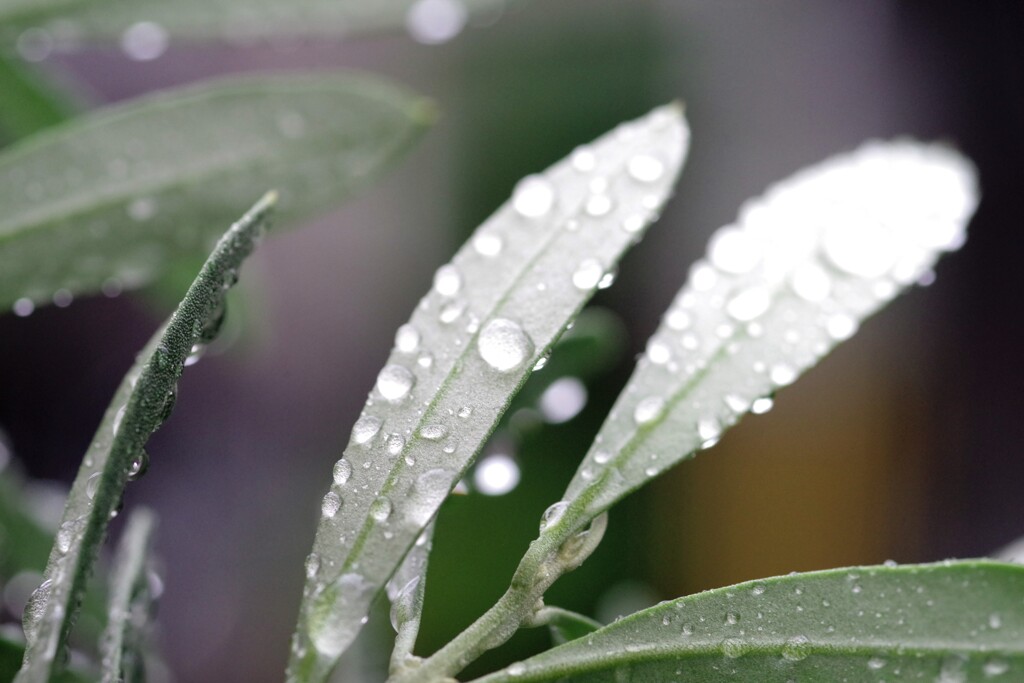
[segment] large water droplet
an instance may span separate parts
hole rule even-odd
[[[582,290],[590,290],[596,287],[604,274],[604,268],[596,259],[586,259],[580,263],[572,276],[572,281],[575,286]]]
[[[339,495],[333,491],[327,493],[322,500],[322,513],[324,517],[333,518],[341,507],[342,501]]]
[[[853,275],[866,278],[874,278],[886,274],[894,265],[897,259],[897,253],[890,231],[877,221],[866,219],[858,221],[851,219],[838,220],[827,227],[823,236],[822,246],[827,257],[839,269]]]
[[[660,418],[664,411],[665,407],[665,401],[660,397],[653,396],[642,399],[635,407],[633,417],[637,425],[641,426],[649,424]]]
[[[553,504],[546,509],[542,515],[539,527],[541,532],[557,524],[563,516],[568,506],[568,502],[564,501],[560,501]]]
[[[96,493],[99,487],[101,480],[101,473],[99,472],[91,474],[87,481],[85,489],[87,497],[91,500],[94,499]]]
[[[422,438],[433,441],[439,440],[443,438],[447,435],[448,431],[445,426],[438,424],[424,425],[419,431],[419,434]]]
[[[333,470],[333,479],[336,485],[343,486],[348,482],[352,474],[352,467],[348,459],[342,458],[335,463]]]
[[[831,280],[825,270],[816,264],[808,263],[797,267],[790,276],[790,284],[794,292],[801,298],[814,303],[823,301],[828,297],[831,291]]]
[[[503,243],[502,239],[499,235],[492,233],[479,233],[473,239],[473,245],[476,251],[483,256],[492,257],[497,256],[501,251],[503,247]]]
[[[541,176],[531,175],[521,180],[515,187],[512,198],[512,208],[521,215],[528,218],[539,218],[549,213],[554,205],[555,197],[555,191],[550,182]]]
[[[404,324],[396,330],[395,341],[395,346],[401,353],[413,353],[418,350],[421,338],[419,333],[414,327],[409,324]]]
[[[135,481],[142,477],[148,469],[149,463],[149,455],[144,449],[139,451],[129,464],[127,475],[128,481]]]
[[[446,470],[437,468],[429,470],[419,475],[415,481],[408,498],[403,504],[403,508],[407,517],[412,523],[422,527],[427,524],[449,492],[455,478],[454,474]]]
[[[644,154],[638,154],[629,159],[627,163],[627,172],[634,179],[643,183],[654,183],[661,179],[664,173],[664,164],[658,159],[652,156]]]
[[[759,286],[754,286],[739,293],[732,297],[726,305],[726,312],[737,321],[747,322],[755,319],[767,311],[771,303],[770,293],[766,288]]]
[[[728,226],[718,230],[711,238],[708,248],[708,256],[712,264],[717,268],[725,272],[735,274],[742,274],[752,271],[762,259],[762,249],[751,236],[740,229],[733,226]]]
[[[383,397],[390,401],[399,401],[407,396],[415,383],[415,376],[406,368],[400,365],[392,364],[383,368],[377,376],[376,388]]]
[[[383,423],[381,419],[373,416],[362,416],[356,422],[352,430],[352,439],[358,444],[366,444],[378,433]]]
[[[384,496],[380,496],[372,503],[369,509],[369,512],[372,518],[380,522],[384,522],[390,517],[392,510],[392,505],[391,500]]]
[[[478,351],[482,359],[490,366],[500,372],[508,372],[521,366],[532,354],[534,349],[532,341],[520,325],[510,320],[502,318],[497,318],[488,322],[480,332],[477,342]]]
[[[433,282],[434,289],[442,296],[447,297],[453,297],[459,292],[462,286],[462,277],[457,268],[451,264],[447,264],[438,269],[435,274]]]
[[[25,633],[27,642],[31,644],[35,641],[41,621],[45,613],[52,590],[52,581],[48,578],[37,588],[31,594],[25,606],[23,614],[23,629]]]
[[[804,659],[810,654],[811,648],[809,639],[805,636],[801,635],[797,635],[787,640],[782,649],[782,657],[788,661],[799,661]]]

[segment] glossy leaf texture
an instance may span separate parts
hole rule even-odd
[[[975,173],[970,163],[954,151],[941,146],[899,141],[869,143],[854,152],[829,159],[769,188],[763,196],[744,205],[737,222],[714,233],[706,256],[691,267],[688,282],[674,301],[559,504],[567,509],[556,533],[570,533],[678,461],[713,445],[725,430],[748,411],[763,412],[771,406],[771,396],[857,330],[859,323],[894,297],[901,290],[931,275],[939,254],[959,248],[965,238],[965,226],[977,203]]]
[[[243,43],[267,37],[310,36],[334,39],[407,27],[426,42],[437,42],[456,33],[467,23],[489,23],[522,0],[294,0],[286,5],[260,0],[179,0],[171,4],[157,0],[0,0],[0,40],[11,43],[26,29],[50,30],[59,49],[65,43],[74,46],[81,42],[118,41],[130,48],[134,40],[143,54],[152,54],[154,47],[146,45],[146,39],[165,45],[169,39],[220,40]]]
[[[767,683],[912,680],[953,682],[1021,680],[1024,661],[1024,567],[985,561],[950,562],[938,564],[855,568],[798,574],[735,585],[667,602],[622,619],[598,631],[480,679],[478,683],[561,681],[611,682],[627,680],[635,683],[679,681],[710,683],[741,680]]]
[[[155,515],[145,508],[132,511],[115,556],[111,585],[107,624],[101,642],[103,683],[116,683],[145,680],[144,669],[144,654],[149,623],[161,588],[153,566],[152,551],[153,535],[156,525]]]
[[[252,187],[279,187],[281,219],[285,224],[334,206],[374,179],[414,142],[433,115],[424,100],[378,79],[341,72],[231,78],[167,91],[103,109],[32,137],[0,154],[0,309],[23,313],[54,298],[111,288],[134,288],[151,281],[174,259],[206,255],[223,230],[252,203]]]
[[[669,196],[685,156],[688,133],[678,106],[667,106],[622,126],[541,173],[518,183],[511,199],[483,224],[450,263],[437,270],[432,291],[420,302],[409,323],[398,329],[393,350],[355,426],[343,458],[335,465],[333,484],[326,496],[310,562],[318,568],[308,576],[288,674],[291,681],[322,681],[356,635],[372,601],[478,452],[518,389],[628,247],[637,240]]]
[[[45,683],[53,674],[72,625],[77,607],[109,522],[116,513],[127,483],[143,474],[148,463],[145,447],[150,435],[164,423],[173,408],[179,378],[187,358],[216,335],[227,289],[237,281],[239,267],[265,232],[275,196],[269,193],[222,237],[175,313],[148,343],[120,385],[87,452],[70,491],[40,587],[33,594],[25,611],[24,627],[27,645],[24,664],[15,681],[19,683]]]

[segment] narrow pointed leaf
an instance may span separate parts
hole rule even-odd
[[[976,205],[975,174],[969,162],[945,147],[904,142],[868,144],[853,153],[832,158],[768,189],[764,196],[745,205],[736,224],[721,229],[712,238],[707,257],[693,265],[688,282],[677,297],[565,493],[568,510],[553,533],[569,533],[675,463],[716,442],[723,430],[752,408],[757,412],[768,408],[772,392],[788,384],[838,343],[852,335],[860,322],[894,297],[900,290],[927,275],[941,253],[958,248],[965,238],[965,226]]]
[[[908,680],[945,681],[1020,680],[1024,666],[1024,567],[985,561],[963,561],[928,565],[854,568],[791,575],[736,585],[675,600],[631,615],[592,634],[482,678],[477,683],[561,681],[612,682],[680,681],[710,683],[722,681],[813,682]]]
[[[94,292],[112,278],[128,289],[150,282],[175,258],[205,256],[221,231],[251,203],[251,187],[279,187],[282,222],[289,223],[332,207],[379,175],[417,137],[431,115],[423,100],[377,79],[340,73],[234,78],[163,92],[98,111],[32,137],[0,154],[0,311],[22,298],[40,304],[62,289],[72,294]]]
[[[665,107],[604,137],[517,186],[512,198],[482,225],[449,264],[437,271],[433,289],[420,303],[409,324],[398,330],[396,345],[354,429],[343,459],[334,468],[334,483],[327,495],[313,550],[320,569],[307,580],[289,673],[290,680],[321,681],[355,636],[371,603],[474,457],[539,358],[545,354],[629,245],[633,244],[667,198],[683,161],[688,134],[678,107]]]
[[[178,381],[185,361],[197,344],[205,344],[215,335],[227,288],[236,281],[238,269],[264,233],[275,195],[267,195],[223,236],[176,311],[148,343],[120,385],[89,448],[70,491],[40,588],[34,594],[25,610],[26,656],[16,683],[46,683],[51,676],[74,619],[75,612],[110,520],[116,511],[128,479],[142,475],[148,459],[144,449],[151,434],[166,420],[172,408]]]
[[[154,597],[150,574],[152,567],[151,549],[156,521],[155,515],[147,509],[138,509],[132,513],[118,547],[111,579],[111,592],[107,625],[101,640],[102,656],[102,683],[115,683],[144,680],[142,673],[143,650],[150,616],[154,608]]]
[[[536,612],[525,626],[548,626],[555,644],[562,644],[587,635],[602,628],[602,624],[584,615],[561,608],[550,606],[546,606]]]
[[[112,1],[108,0],[0,0],[0,40],[10,42],[16,39],[21,29],[45,26],[58,18],[73,25],[78,40],[109,41],[123,37],[130,44],[126,30],[141,22],[149,22],[159,27],[145,32],[137,28],[139,41],[146,37],[163,42],[170,38],[248,41],[259,38],[287,36],[321,36],[335,38],[388,30],[426,23],[424,39],[430,43],[430,35],[439,35],[438,41],[459,30],[466,21],[476,18],[485,21],[495,18],[519,0],[459,0],[455,3],[432,3],[421,0],[294,0],[285,7],[261,0],[179,0],[171,4],[157,0]],[[431,19],[436,28],[430,30]]]

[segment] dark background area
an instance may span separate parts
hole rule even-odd
[[[158,641],[178,682],[280,680],[322,494],[398,325],[405,321],[436,269],[510,192],[514,183],[619,123],[675,98],[684,99],[694,138],[677,196],[648,237],[623,262],[616,284],[594,300],[621,318],[629,335],[617,363],[592,379],[584,412],[566,424],[499,434],[501,447],[514,446],[523,481],[507,496],[456,496],[441,509],[420,652],[437,649],[489,606],[503,591],[546,506],[558,499],[647,339],[713,230],[731,221],[742,201],[801,167],[872,138],[903,136],[951,141],[979,166],[983,199],[963,249],[940,264],[936,283],[903,296],[791,388],[780,393],[769,415],[748,417],[713,450],[679,467],[614,509],[606,541],[584,567],[556,584],[548,600],[604,619],[678,595],[767,575],[890,560],[909,562],[987,555],[1024,533],[1024,402],[1021,220],[1024,204],[1024,6],[1019,3],[775,0],[764,2],[567,0],[529,3],[491,26],[469,30],[443,46],[423,46],[402,35],[245,48],[172,44],[160,59],[136,63],[111,47],[51,58],[42,65],[72,81],[96,105],[231,71],[350,66],[389,76],[436,100],[443,118],[404,165],[344,209],[268,241],[244,272],[240,339],[185,372],[174,417],[151,441],[151,472],[128,490],[125,507],[146,504],[161,515],[158,548],[167,570]],[[82,299],[65,309],[46,307],[25,318],[0,315],[0,426],[25,471],[33,477],[68,484],[123,372],[169,309],[144,293]],[[389,629],[383,607],[362,638],[368,653],[347,664],[351,680],[376,680]],[[473,672],[525,657],[547,642],[538,628],[483,659]]]

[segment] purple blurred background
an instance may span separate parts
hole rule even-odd
[[[748,418],[709,453],[679,467],[614,511],[607,541],[584,568],[555,587],[562,603],[605,617],[658,600],[759,576],[892,559],[902,562],[985,555],[1024,533],[1022,384],[1021,248],[1017,233],[1024,211],[1024,6],[1016,3],[783,0],[757,3],[716,0],[567,0],[528,3],[491,26],[470,29],[441,46],[420,45],[405,35],[244,48],[172,43],[157,60],[133,61],[113,47],[51,58],[42,64],[73,79],[97,105],[228,72],[353,67],[388,76],[436,100],[443,118],[408,160],[379,185],[335,213],[268,241],[242,274],[248,309],[242,339],[185,372],[175,415],[152,440],[150,474],[129,488],[125,506],[150,505],[162,517],[157,547],[167,569],[157,640],[178,682],[281,680],[321,495],[398,325],[405,321],[435,270],[508,194],[517,178],[540,169],[613,126],[674,98],[685,99],[693,134],[691,155],[675,200],[596,302],[620,315],[629,331],[628,354],[590,390],[590,401],[577,419],[545,429],[517,452],[523,482],[506,497],[472,494],[447,503],[438,526],[438,558],[429,575],[424,653],[455,634],[500,595],[545,506],[556,500],[646,340],[713,230],[732,220],[742,201],[803,166],[872,138],[904,135],[951,140],[979,165],[983,198],[965,249],[940,264],[936,283],[903,296],[797,384],[780,393],[771,414]],[[69,482],[121,375],[167,311],[139,296],[126,295],[0,318],[0,426],[31,476]],[[516,639],[481,665],[497,665],[524,656],[544,642],[543,633]],[[348,680],[375,680],[380,652],[350,664]],[[370,627],[366,643],[387,638],[386,616]]]

